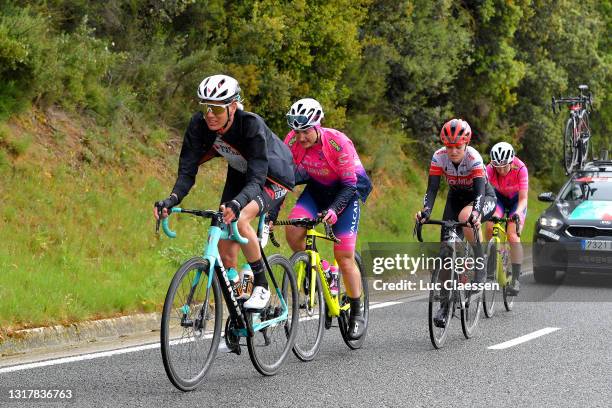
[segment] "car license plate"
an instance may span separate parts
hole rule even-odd
[[[596,240],[582,240],[581,245],[582,243],[582,249],[584,250],[595,251],[612,251],[612,241]]]

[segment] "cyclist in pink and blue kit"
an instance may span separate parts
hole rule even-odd
[[[519,280],[523,255],[522,247],[520,243],[520,238],[517,234],[517,223],[522,229],[527,213],[528,189],[528,171],[526,165],[519,159],[515,155],[513,147],[509,143],[501,142],[493,146],[490,154],[491,162],[486,168],[488,180],[494,188],[497,199],[497,203],[494,216],[500,218],[506,215],[515,221],[508,223],[507,232],[508,240],[511,244],[512,276],[512,284],[507,288],[509,295],[516,296],[519,292]],[[493,223],[487,222],[487,239],[491,238]]]
[[[316,100],[309,98],[299,100],[292,105],[287,115],[287,122],[291,129],[285,140],[291,151],[296,168],[296,184],[307,184],[288,218],[315,218],[320,214],[325,214],[324,221],[332,226],[333,232],[342,241],[334,245],[334,255],[342,274],[350,301],[349,336],[353,339],[359,339],[363,334],[363,319],[360,306],[361,286],[360,275],[354,263],[355,250],[360,214],[359,199],[364,203],[372,188],[371,183],[350,139],[338,130],[322,127],[320,123],[324,116],[322,107]],[[293,251],[305,250],[305,228],[287,225],[286,238]]]

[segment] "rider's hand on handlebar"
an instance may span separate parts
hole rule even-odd
[[[238,219],[240,212],[240,204],[236,200],[232,200],[221,205],[220,207],[220,211],[223,212],[223,219],[224,223],[229,224],[233,221]]]
[[[174,194],[172,194],[164,200],[159,201],[154,204],[154,216],[156,220],[160,220],[160,214],[162,219],[168,217],[168,210],[175,206],[179,203],[178,197]]]
[[[481,218],[481,214],[480,213],[476,211],[472,211],[469,218],[468,218],[467,222],[472,225],[476,229],[480,227]]]
[[[423,208],[422,210],[416,213],[415,218],[416,221],[422,223],[426,222],[430,217],[431,216],[431,212],[430,209],[426,208]]]
[[[337,221],[338,217],[336,213],[333,209],[329,208],[331,209],[326,210],[324,217],[322,221],[330,225],[334,225]]]

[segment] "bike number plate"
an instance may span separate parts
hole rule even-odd
[[[612,251],[612,241],[598,240],[582,240],[581,245],[582,249],[586,251]]]

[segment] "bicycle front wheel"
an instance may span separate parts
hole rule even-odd
[[[429,294],[428,319],[430,339],[434,347],[438,349],[442,347],[446,340],[450,323],[454,310],[453,289],[449,290],[444,289],[444,284],[449,278],[450,273],[442,269],[435,269],[432,273]],[[444,315],[438,316],[444,318],[445,323],[443,327],[436,323],[435,317],[440,309],[445,311]]]
[[[166,296],[161,321],[161,351],[164,368],[172,384],[182,391],[189,391],[195,389],[205,377],[210,368],[216,354],[219,342],[223,317],[223,311],[219,286],[214,274],[209,277],[209,261],[196,256],[184,263],[177,271],[172,280]]]
[[[310,255],[304,251],[300,251],[293,254],[290,260],[298,288],[299,320],[298,330],[293,350],[294,354],[302,361],[311,361],[317,355],[321,345],[324,333],[325,313],[325,307],[321,281],[318,273],[315,272],[315,286],[313,291],[311,287],[312,281],[312,269],[310,263]]]
[[[263,310],[255,312],[246,312],[248,320],[256,329],[258,323],[269,324],[264,328],[255,332],[253,337],[247,337],[247,344],[251,361],[259,373],[268,376],[276,374],[281,367],[294,345],[295,337],[298,327],[299,317],[297,286],[289,261],[281,255],[275,253],[267,259],[271,269],[268,273],[268,283],[271,294],[269,303]],[[273,275],[278,287],[273,286],[269,273]]]
[[[566,123],[564,135],[564,166],[566,170],[567,174],[571,174],[572,171],[576,162],[577,154],[576,147],[576,142],[574,133],[576,129],[575,123],[573,118],[569,118]]]
[[[360,254],[355,251],[355,265],[360,274],[361,280],[361,295],[360,299],[361,307],[361,314],[364,319],[365,328],[363,334],[359,339],[353,340],[350,339],[348,334],[349,312],[347,311],[341,311],[338,320],[339,326],[343,340],[349,348],[355,350],[362,347],[366,337],[369,319],[369,294],[367,277],[364,270]],[[349,298],[343,285],[339,294],[340,304],[341,308],[349,302]]]
[[[491,238],[488,244],[486,254],[487,266],[487,283],[491,284],[492,288],[483,292],[483,308],[486,317],[491,318],[495,312],[496,301],[498,293],[498,282],[497,278],[498,262],[498,256],[497,243],[495,238]]]
[[[464,336],[468,339],[472,337],[476,331],[482,307],[483,294],[483,290],[476,291],[469,289],[458,290],[461,306],[461,317],[462,329]],[[465,272],[467,282],[474,282],[477,272],[475,267],[470,270]],[[466,256],[474,258],[473,251],[469,246]]]

